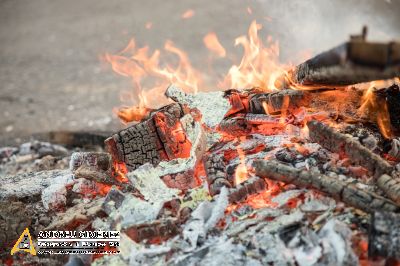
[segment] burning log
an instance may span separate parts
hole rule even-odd
[[[267,178],[286,183],[290,183],[303,188],[312,188],[325,193],[338,200],[342,201],[347,204],[367,212],[382,210],[396,212],[400,211],[400,207],[394,203],[380,196],[366,190],[360,188],[353,183],[346,183],[340,180],[321,174],[302,170],[274,161],[256,160],[253,164],[255,170],[255,174],[263,178]]]
[[[170,104],[152,113],[149,119],[120,131],[105,141],[108,150],[112,155],[114,161],[126,163],[129,170],[134,170],[145,163],[149,163],[156,165],[163,160],[171,160],[177,158],[185,158],[189,156],[191,144],[182,128],[179,120],[183,115],[182,107],[178,104]]]
[[[310,139],[320,144],[329,150],[340,154],[344,154],[349,157],[351,161],[360,165],[371,171],[375,178],[376,184],[386,195],[396,203],[400,203],[400,183],[399,179],[394,178],[388,174],[396,175],[396,173],[388,162],[377,155],[364,146],[358,141],[354,139],[336,131],[320,122],[315,121],[311,121],[308,123]]]
[[[400,259],[400,215],[396,213],[385,212],[377,211],[372,214],[371,219],[369,234],[368,253],[370,257],[377,257],[375,256],[387,257],[396,259]]]
[[[318,55],[299,65],[289,73],[289,82],[300,85],[311,86],[327,86],[331,87],[348,85],[377,80],[389,79],[400,76],[400,43],[396,42],[385,43],[369,42],[365,40],[366,31],[362,36],[352,37],[350,41]]]

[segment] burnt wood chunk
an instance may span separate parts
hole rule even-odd
[[[237,203],[241,202],[245,200],[250,196],[259,193],[263,191],[267,188],[267,186],[266,182],[262,178],[255,176],[251,177],[242,183],[238,184],[235,188],[230,188],[228,192],[229,193],[228,198],[230,203]]]
[[[391,165],[385,160],[362,145],[359,141],[354,139],[351,137],[336,131],[336,130],[318,121],[311,121],[307,123],[309,130],[309,134],[311,141],[316,142],[323,146],[325,148],[331,151],[342,155],[346,155],[351,161],[364,167],[367,169],[377,178],[386,173],[391,173],[393,169]]]
[[[223,155],[217,154],[210,154],[205,161],[205,170],[207,177],[207,181],[209,188],[210,195],[213,196],[220,193],[221,188],[225,186],[229,188],[233,185],[228,179],[226,172],[226,164],[224,160]]]
[[[177,235],[180,231],[179,225],[180,225],[178,218],[169,218],[167,219],[157,220],[153,222],[140,224],[131,226],[123,230],[130,238],[136,242],[140,242],[144,240],[149,240],[149,241],[162,239],[161,240],[169,239],[167,238]]]
[[[389,79],[400,76],[400,43],[393,42],[387,43],[382,43],[368,42],[362,39],[352,39],[352,40],[316,56],[299,65],[289,73],[288,81],[291,83],[308,86],[340,86],[349,85],[376,80]]]
[[[349,205],[366,212],[378,211],[381,210],[395,212],[400,212],[400,207],[391,201],[384,198],[376,194],[360,188],[353,183],[347,183],[337,179],[322,174],[298,169],[275,161],[258,160],[253,163],[254,170],[257,176],[295,185],[301,188],[313,188]]]
[[[149,163],[156,165],[163,160],[170,160],[178,158],[185,158],[189,156],[191,144],[186,135],[182,127],[179,119],[183,116],[183,112],[179,104],[170,104],[152,113],[148,119],[137,124],[131,126],[113,135],[105,141],[108,151],[112,154],[113,160],[126,163],[129,170],[134,170],[145,163]]]
[[[400,214],[396,213],[378,211],[371,214],[371,221],[370,225],[369,236],[368,253],[370,257],[383,257],[396,259],[400,259]]]
[[[284,109],[284,111],[293,109],[298,108],[302,106],[308,106],[310,98],[310,94],[304,91],[298,90],[293,90],[288,89],[269,93],[264,93],[254,94],[250,96],[249,105],[249,109],[250,113],[259,114],[263,114],[268,113],[270,114],[279,113]]]
[[[400,174],[394,171],[393,173],[392,171],[392,176],[390,175],[385,174],[378,178],[376,182],[376,185],[383,191],[384,191],[387,196],[396,203],[400,205]]]

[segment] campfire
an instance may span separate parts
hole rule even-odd
[[[2,217],[13,215],[12,225],[2,222],[4,234],[1,242],[11,247],[26,226],[34,232],[41,230],[112,230],[121,232],[119,254],[102,256],[76,255],[65,256],[64,261],[101,265],[237,265],[361,265],[393,263],[400,259],[400,79],[400,42],[377,43],[366,40],[367,28],[343,44],[294,66],[278,64],[279,47],[270,37],[265,44],[258,36],[259,25],[255,22],[250,25],[248,36],[237,37],[236,44],[244,47],[244,55],[240,63],[232,66],[216,91],[207,87],[204,76],[191,65],[187,55],[170,41],[165,44],[165,52],[177,56],[179,64],[164,66],[160,63],[163,54],[157,50],[151,54],[148,47],[138,48],[133,41],[119,54],[103,56],[118,74],[131,78],[135,89],[133,95],[123,95],[125,100],[133,96],[140,101],[134,106],[126,106],[113,110],[126,125],[123,130],[107,135],[87,133],[78,136],[57,134],[52,136],[52,141],[67,145],[68,149],[52,142],[32,141],[17,147],[0,148],[3,176],[0,199],[8,204],[2,210]],[[226,57],[226,52],[214,32],[204,38],[205,46],[218,57]],[[33,264],[44,261],[55,264],[54,257],[29,258]],[[7,257],[3,262],[12,265],[23,258]]]

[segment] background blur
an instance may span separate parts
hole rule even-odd
[[[124,48],[133,36],[139,45],[148,45],[152,48],[162,48],[165,40],[170,39],[180,48],[186,51],[195,67],[206,71],[209,52],[204,46],[202,39],[210,31],[216,32],[223,46],[231,53],[241,56],[241,48],[234,46],[234,38],[247,33],[251,21],[255,19],[263,25],[261,36],[271,35],[280,42],[282,63],[289,61],[296,63],[298,56],[306,52],[312,55],[334,46],[348,39],[349,34],[359,33],[363,24],[369,26],[369,39],[400,39],[400,0],[290,0],[286,1],[278,0],[200,0],[135,0],[71,0],[67,1],[47,0],[0,0],[0,135],[4,137],[53,130],[114,130],[121,126],[112,113],[112,108],[120,105],[119,94],[122,90],[130,90],[130,80],[117,75],[99,57],[106,52],[114,53]],[[227,71],[229,62],[219,62],[210,79],[216,79]],[[182,19],[182,14],[190,9],[194,12],[192,18]],[[146,24],[152,26],[148,30]]]

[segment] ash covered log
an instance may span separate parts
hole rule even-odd
[[[185,158],[189,156],[191,144],[181,126],[180,119],[183,115],[183,110],[179,104],[170,104],[152,113],[149,119],[120,131],[105,141],[108,151],[112,154],[113,160],[126,163],[129,170],[134,170],[145,163],[149,163],[156,165],[163,160],[171,160],[177,158]]]
[[[344,154],[350,158],[350,160],[364,167],[370,171],[375,178],[376,184],[386,195],[396,203],[400,203],[400,178],[394,178],[393,175],[397,175],[392,166],[386,161],[365,147],[358,141],[348,136],[336,131],[323,123],[315,121],[311,121],[307,123],[311,140],[320,144],[327,149],[340,154]]]
[[[368,253],[370,257],[387,257],[396,259],[400,259],[400,214],[388,212],[377,211],[372,214],[371,219],[369,234]]]
[[[256,160],[253,164],[255,170],[255,174],[263,178],[267,178],[286,183],[290,183],[303,188],[312,188],[327,194],[336,199],[361,210],[368,212],[382,210],[396,212],[400,211],[400,207],[391,201],[373,193],[358,187],[353,183],[346,183],[340,180],[321,174],[302,170],[274,161]]]
[[[367,169],[377,178],[386,173],[391,173],[393,169],[389,163],[365,147],[358,141],[346,135],[336,131],[336,130],[318,121],[311,121],[307,123],[309,130],[309,135],[311,140],[320,144],[327,149],[333,152],[348,156],[351,161],[364,167]]]
[[[389,79],[400,76],[400,43],[396,42],[382,43],[365,41],[365,34],[361,37],[351,38],[350,41],[318,55],[299,65],[289,73],[289,82],[300,85],[311,86],[331,86],[329,87],[348,85],[377,80]]]

